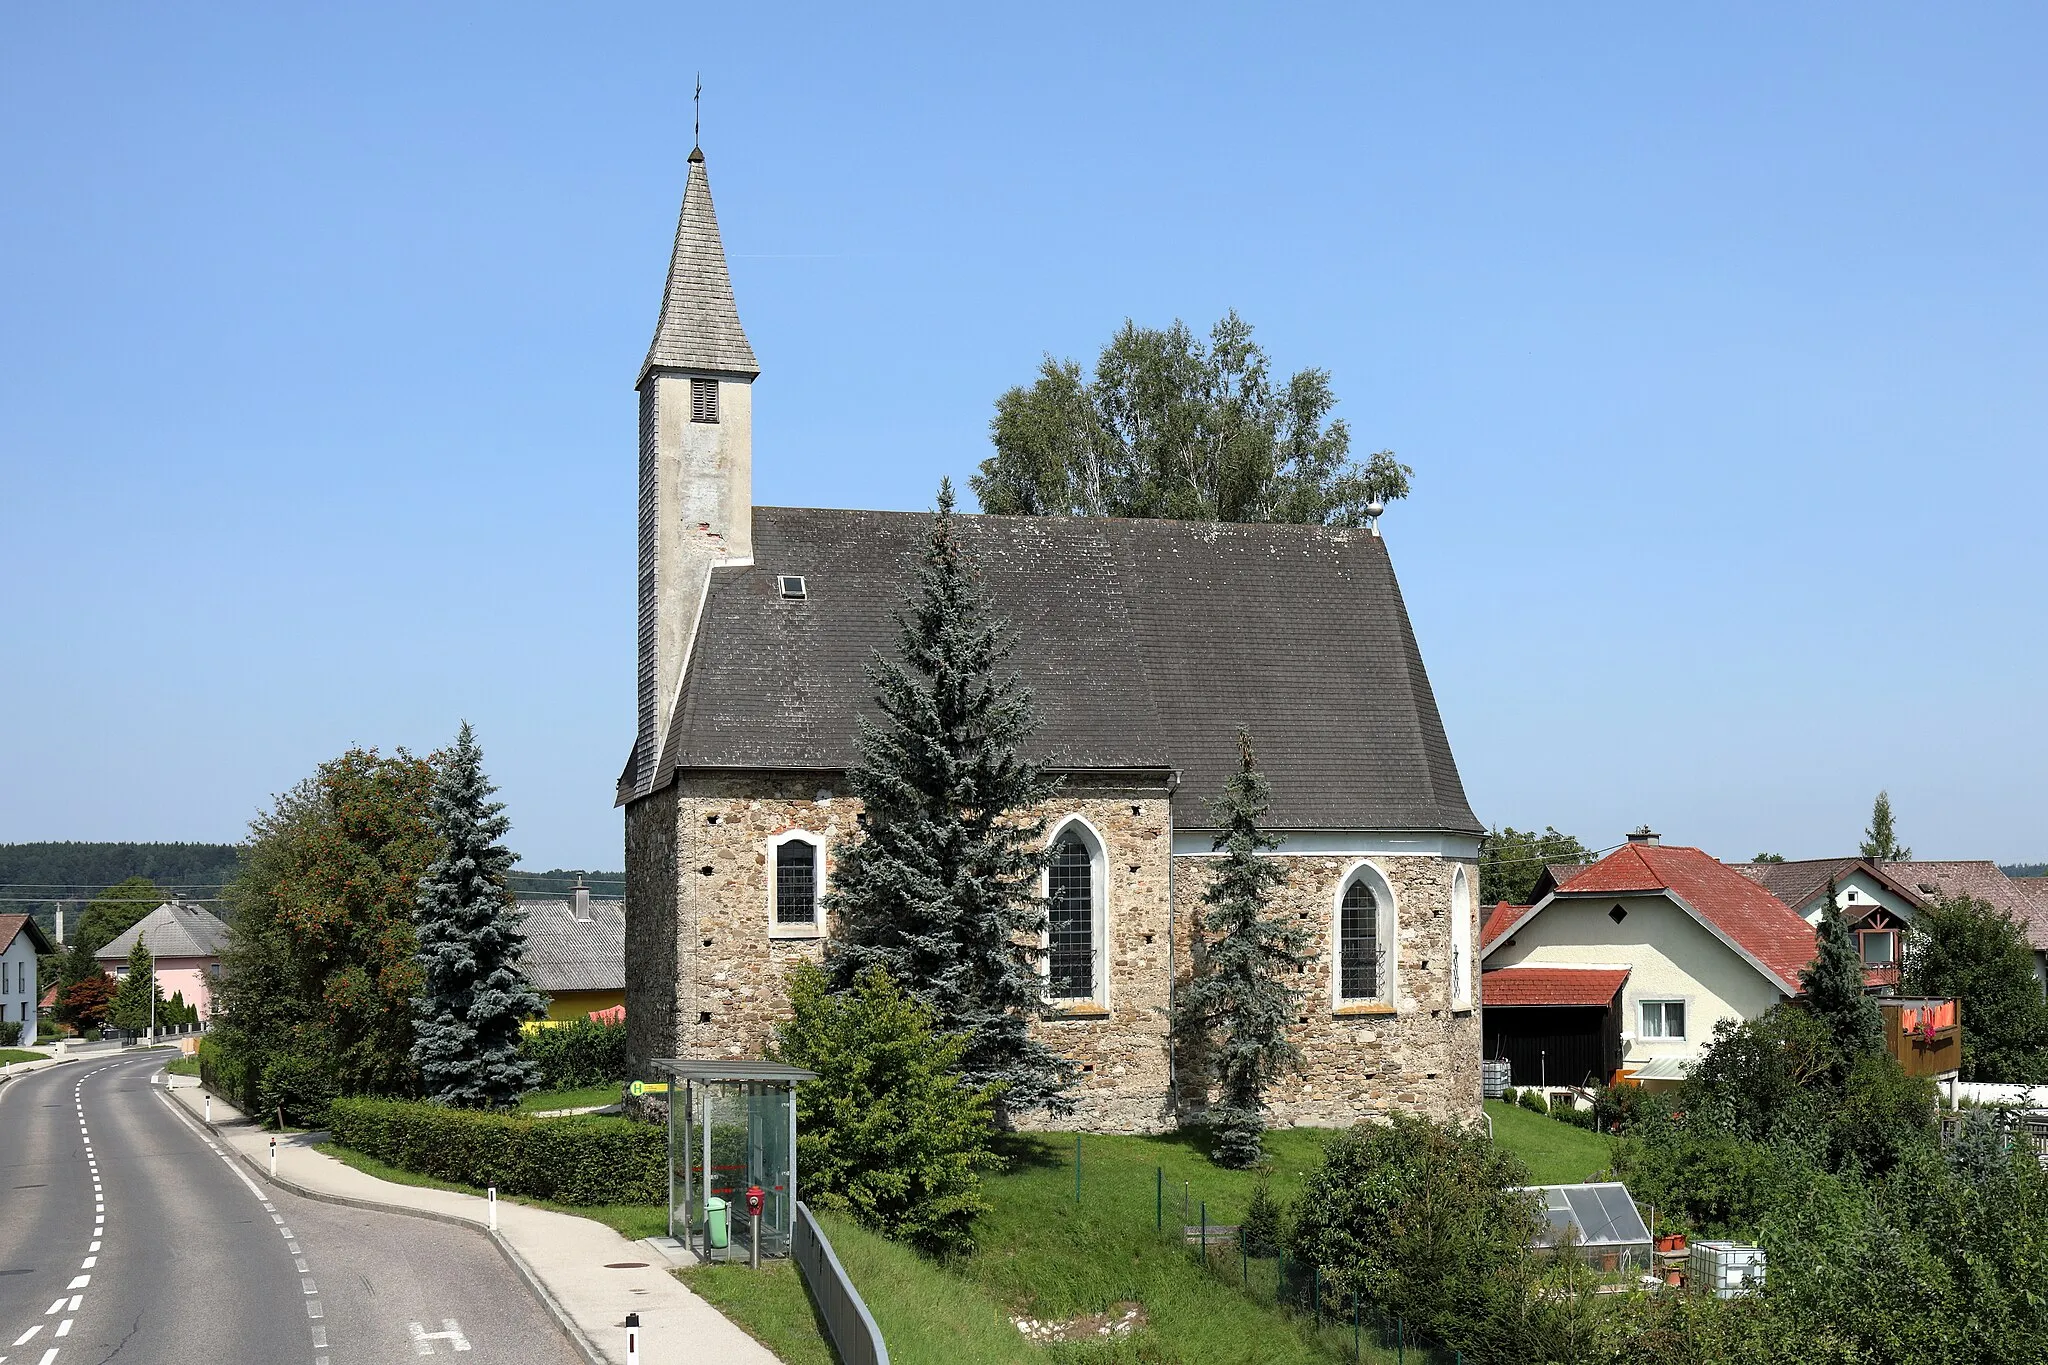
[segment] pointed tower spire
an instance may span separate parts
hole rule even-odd
[[[760,371],[738,315],[701,149],[690,152],[688,178],[657,328],[640,377],[659,368],[755,377]]]

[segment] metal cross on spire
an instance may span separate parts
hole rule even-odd
[[[701,72],[696,76],[695,92],[693,98],[693,146],[701,147]]]

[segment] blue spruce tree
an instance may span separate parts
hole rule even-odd
[[[1239,729],[1240,769],[1228,781],[1223,796],[1208,803],[1220,826],[1212,848],[1223,855],[1203,896],[1205,911],[1196,925],[1193,978],[1179,1000],[1176,1034],[1210,1059],[1219,1097],[1207,1110],[1215,1161],[1221,1165],[1245,1169],[1263,1158],[1265,1090],[1284,1070],[1300,1065],[1300,1052],[1287,1035],[1301,996],[1290,980],[1298,975],[1310,951],[1309,936],[1293,917],[1269,913],[1270,892],[1286,877],[1278,862],[1265,856],[1281,842],[1264,827],[1271,789],[1257,767],[1249,732]]]
[[[952,487],[947,480],[899,620],[900,659],[877,654],[868,670],[881,720],[859,719],[858,762],[847,780],[863,804],[864,836],[839,846],[828,906],[838,915],[838,936],[827,959],[835,990],[849,990],[875,966],[932,1010],[935,1031],[966,1036],[960,1070],[971,1086],[999,1083],[1002,1116],[1044,1106],[1059,1110],[1071,1067],[1028,1032],[1029,1019],[1045,1002],[1032,951],[1046,919],[1037,886],[1044,864],[1044,820],[1031,813],[1053,795],[1057,784],[1018,752],[1036,728],[1029,693],[1005,666],[1011,644],[955,528]]]
[[[1801,974],[1800,982],[1806,1007],[1828,1027],[1837,1057],[1837,1073],[1845,1078],[1861,1055],[1882,1050],[1882,1018],[1877,1002],[1866,990],[1864,964],[1856,941],[1836,903],[1837,885],[1832,877],[1827,881],[1825,907],[1816,931],[1816,954]]]
[[[431,810],[443,850],[420,879],[415,922],[423,987],[414,1001],[415,1039],[411,1055],[429,1099],[464,1108],[508,1107],[537,1082],[537,1069],[520,1053],[521,1024],[543,1013],[544,1003],[517,965],[524,946],[521,919],[505,881],[515,857],[500,843],[510,826],[500,803],[489,800],[495,789],[482,772],[480,748],[465,721],[453,750],[442,760],[431,795]]]

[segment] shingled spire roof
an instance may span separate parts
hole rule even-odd
[[[739,320],[701,149],[690,153],[688,178],[657,329],[640,376],[658,367],[754,376],[760,369]]]

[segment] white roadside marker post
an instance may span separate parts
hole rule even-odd
[[[274,1136],[270,1139],[269,1148],[269,1155],[270,1175],[274,1179],[276,1175],[277,1163],[277,1140]]]
[[[498,1230],[497,1199],[497,1192],[495,1187],[487,1187],[488,1209],[488,1229],[494,1232]]]
[[[204,1119],[210,1125],[211,1096],[209,1092],[204,1097]]]
[[[626,1365],[639,1365],[638,1335],[639,1331],[639,1315],[635,1312],[629,1312],[625,1319],[625,1327],[627,1332]]]

